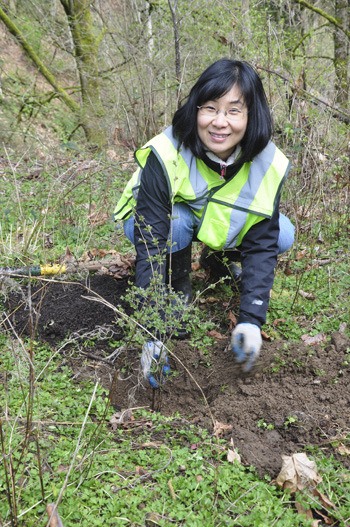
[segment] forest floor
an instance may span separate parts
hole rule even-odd
[[[186,340],[172,340],[171,366],[176,375],[171,376],[161,391],[154,393],[141,379],[139,364],[140,349],[129,349],[122,352],[112,363],[105,360],[113,350],[102,338],[103,334],[116,337],[120,331],[115,324],[115,313],[105,304],[87,298],[93,292],[114,305],[121,304],[128,282],[127,278],[117,280],[110,276],[96,274],[81,282],[51,281],[31,283],[30,291],[36,338],[49,344],[54,351],[67,336],[84,340],[83,354],[69,353],[66,346],[62,353],[74,372],[75,379],[100,378],[116,410],[139,407],[155,408],[166,416],[178,414],[189,421],[212,431],[220,429],[220,436],[232,440],[245,465],[253,465],[261,476],[276,477],[281,467],[281,456],[299,452],[315,445],[322,448],[326,454],[332,454],[350,468],[349,452],[341,441],[349,431],[350,416],[349,369],[344,363],[350,344],[349,339],[341,332],[331,335],[328,342],[309,346],[301,342],[290,342],[283,340],[264,341],[260,359],[252,374],[244,374],[234,362],[229,346],[229,326],[215,342],[209,353],[195,348]],[[29,289],[25,284],[20,292],[12,292],[8,300],[12,323],[19,335],[30,334],[27,297]],[[93,339],[97,329],[102,339]]]

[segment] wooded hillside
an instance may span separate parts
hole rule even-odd
[[[0,141],[11,146],[29,141],[86,142],[99,148],[120,144],[130,148],[142,143],[169,123],[174,111],[184,98],[197,76],[209,63],[223,56],[248,60],[258,69],[263,78],[274,113],[277,133],[289,140],[292,132],[299,129],[307,130],[317,122],[321,132],[323,126],[333,127],[335,135],[341,135],[342,123],[349,124],[349,0],[325,0],[309,3],[303,0],[275,0],[270,2],[219,0],[208,2],[201,0],[104,0],[55,0],[48,2],[33,0],[0,0],[1,125]]]

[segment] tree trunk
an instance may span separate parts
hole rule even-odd
[[[153,57],[154,44],[153,31],[152,16],[151,14],[152,10],[152,6],[150,2],[146,0],[145,4],[146,16],[146,23],[148,38],[148,46],[147,44],[148,56],[149,60],[152,61]]]
[[[29,43],[27,41],[20,30],[0,6],[0,20],[2,20],[12,35],[13,34],[27,55],[45,78],[54,89],[58,95],[65,103],[69,108],[75,112],[79,111],[79,106],[58,83],[57,79],[55,77],[43,63]]]
[[[349,47],[350,33],[349,16],[350,0],[335,0],[335,16],[330,15],[329,13],[311,4],[305,0],[293,0],[298,4],[317,13],[326,19],[334,28],[334,64],[336,79],[336,102],[347,107],[349,95],[349,76],[348,72],[349,58]]]
[[[243,21],[244,28],[246,33],[250,36],[251,36],[251,32],[250,13],[250,0],[242,0],[241,5],[241,13]]]
[[[37,68],[54,89],[57,94],[77,116],[79,124],[83,129],[87,140],[91,146],[100,148],[107,144],[107,132],[104,128],[102,119],[104,111],[100,96],[98,61],[98,51],[100,39],[94,37],[94,32],[89,0],[60,0],[63,6],[68,19],[74,45],[76,62],[79,76],[81,91],[81,104],[75,101],[59,84],[55,76],[42,61],[15,23],[0,6],[0,18],[10,32],[17,40]]]
[[[329,22],[333,25],[338,28],[349,38],[350,38],[350,31],[349,27],[344,27],[339,20],[331,15],[327,12],[322,9],[319,8],[309,2],[305,0],[294,0],[294,1],[302,6],[307,8],[316,13],[317,13],[323,17]]]
[[[340,105],[346,108],[349,100],[349,87],[350,81],[348,72],[349,60],[349,40],[344,33],[344,32],[335,27],[334,36],[334,63],[336,79],[336,102]],[[343,27],[349,30],[349,22],[350,16],[349,12],[350,8],[350,0],[335,0],[335,15]]]
[[[98,53],[101,36],[97,37],[95,36],[89,0],[61,0],[61,3],[66,13],[74,44],[75,56],[81,89],[81,111],[80,113],[81,123],[88,141],[91,145],[99,148],[107,144],[107,131],[103,128],[102,119],[105,114],[100,95],[100,87],[98,61]]]
[[[168,0],[168,4],[170,9],[173,27],[174,40],[175,56],[175,74],[177,85],[177,107],[180,108],[181,92],[181,65],[180,44],[179,23],[177,9],[178,0],[173,0],[173,4],[171,0]]]

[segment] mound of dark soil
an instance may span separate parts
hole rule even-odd
[[[259,364],[251,375],[244,375],[234,363],[227,339],[218,339],[209,356],[190,346],[189,341],[173,341],[170,346],[172,350],[172,370],[176,372],[156,395],[140,380],[139,361],[140,350],[124,350],[111,365],[95,357],[108,357],[113,350],[101,339],[89,348],[84,361],[81,355],[70,361],[77,377],[98,376],[110,392],[111,400],[116,408],[136,407],[157,405],[161,412],[168,416],[178,412],[189,420],[212,430],[214,421],[233,427],[224,433],[224,437],[232,438],[245,464],[254,465],[260,474],[275,477],[281,468],[281,455],[302,451],[309,445],[320,445],[350,467],[349,457],[341,456],[336,447],[341,445],[342,436],[349,431],[350,414],[349,367],[344,366],[346,351],[350,344],[343,333],[333,334],[328,345],[310,346],[282,341],[264,342]],[[66,337],[85,334],[85,341],[97,333],[117,339],[119,330],[115,324],[116,313],[99,300],[103,299],[113,305],[123,304],[121,298],[127,288],[127,280],[118,280],[106,275],[93,275],[85,282],[42,282],[23,287],[22,293],[13,293],[9,299],[10,319],[18,334],[29,334],[34,331],[37,337],[55,346]],[[28,295],[32,303],[31,316],[28,307]],[[128,374],[123,374],[127,365]]]

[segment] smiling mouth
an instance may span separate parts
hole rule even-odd
[[[210,136],[214,138],[220,139],[224,139],[228,137],[229,137],[230,134],[220,134],[212,132],[209,132]]]

